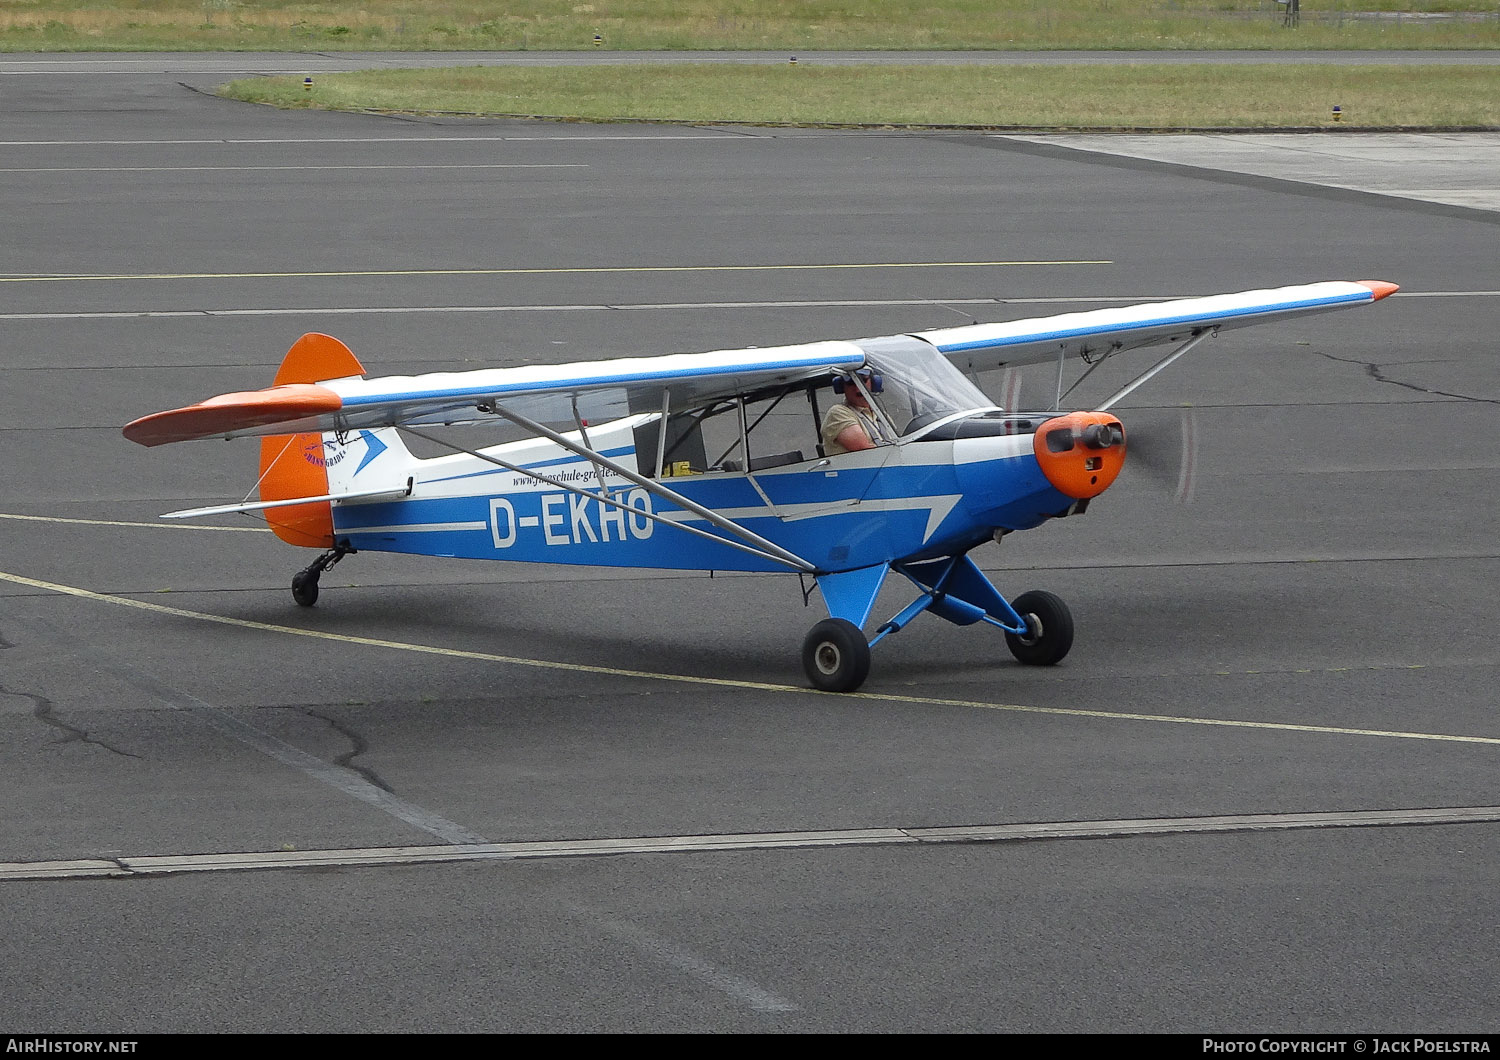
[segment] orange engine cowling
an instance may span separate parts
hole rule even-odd
[[[1106,412],[1074,412],[1047,420],[1037,430],[1034,436],[1034,451],[1042,471],[1055,488],[1070,498],[1084,500],[1097,496],[1112,484],[1123,466],[1126,450],[1124,428],[1116,417]]]

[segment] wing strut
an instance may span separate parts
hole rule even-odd
[[[1214,327],[1197,332],[1194,336],[1122,388],[1095,409],[1095,411],[1107,411],[1114,405],[1163,370],[1205,338],[1217,335],[1218,328]]]
[[[653,477],[659,478],[662,473],[664,462],[671,401],[671,391],[669,386],[663,389],[663,400],[655,460]]]
[[[1062,367],[1065,351],[1060,348],[1059,355],[1059,390],[1057,399],[1053,407],[1054,412],[1060,410],[1062,401],[1066,398],[1086,380],[1090,374],[1118,351],[1117,345],[1111,348],[1091,361],[1083,372],[1068,388],[1065,392],[1061,390]],[[1088,362],[1088,356],[1085,352],[1084,359]]]
[[[572,396],[571,405],[574,421],[585,446],[592,450],[593,446],[587,431],[587,424],[579,412],[577,395]],[[592,462],[601,495],[607,495],[608,491],[604,479],[604,470],[596,460]]]
[[[502,416],[617,474],[656,495],[697,514],[744,541],[730,540],[631,506],[617,500],[607,492],[595,493],[511,463],[484,452],[463,447],[406,425],[398,425],[397,429],[458,452],[472,456],[512,472],[569,492],[592,498],[651,520],[800,571],[811,573],[817,569],[814,565],[732,521],[649,479],[643,478],[596,452],[523,416],[495,405],[485,409]]]
[[[815,565],[714,511],[625,467],[595,451],[588,449],[535,421],[502,406],[497,402],[490,407],[491,411],[579,455],[591,460],[644,489],[702,517],[711,523],[753,545],[758,552],[789,567],[810,573],[818,569]],[[707,535],[710,539],[728,543],[712,535]]]

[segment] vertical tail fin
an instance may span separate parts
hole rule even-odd
[[[320,433],[268,436],[261,442],[259,491],[262,501],[286,500],[298,497],[326,495],[329,491],[323,437]],[[288,351],[274,380],[275,385],[316,382],[364,374],[364,368],[349,348],[338,339],[317,332],[303,335]],[[332,512],[328,501],[270,509],[264,513],[273,532],[283,541],[300,546],[326,548],[334,544]]]

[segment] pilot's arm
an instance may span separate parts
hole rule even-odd
[[[862,425],[856,424],[848,427],[839,433],[835,440],[846,452],[850,452],[874,448],[874,443],[869,437]]]
[[[822,435],[826,455],[834,455],[873,448],[875,444],[860,418],[848,405],[839,404],[832,407],[824,419]]]

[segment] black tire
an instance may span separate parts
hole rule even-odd
[[[311,607],[316,603],[319,592],[319,585],[317,576],[311,576],[304,572],[300,572],[293,577],[291,586],[293,598],[298,605],[305,607]]]
[[[804,669],[813,686],[823,691],[850,692],[859,688],[867,677],[870,664],[870,648],[861,630],[849,621],[841,619],[826,619],[812,628],[803,642],[802,657]]]
[[[1067,655],[1073,643],[1074,627],[1072,616],[1064,601],[1054,594],[1043,591],[1029,591],[1014,599],[1012,606],[1031,631],[1026,637],[1007,632],[1005,638],[1011,653],[1022,664],[1040,666],[1054,665]]]

